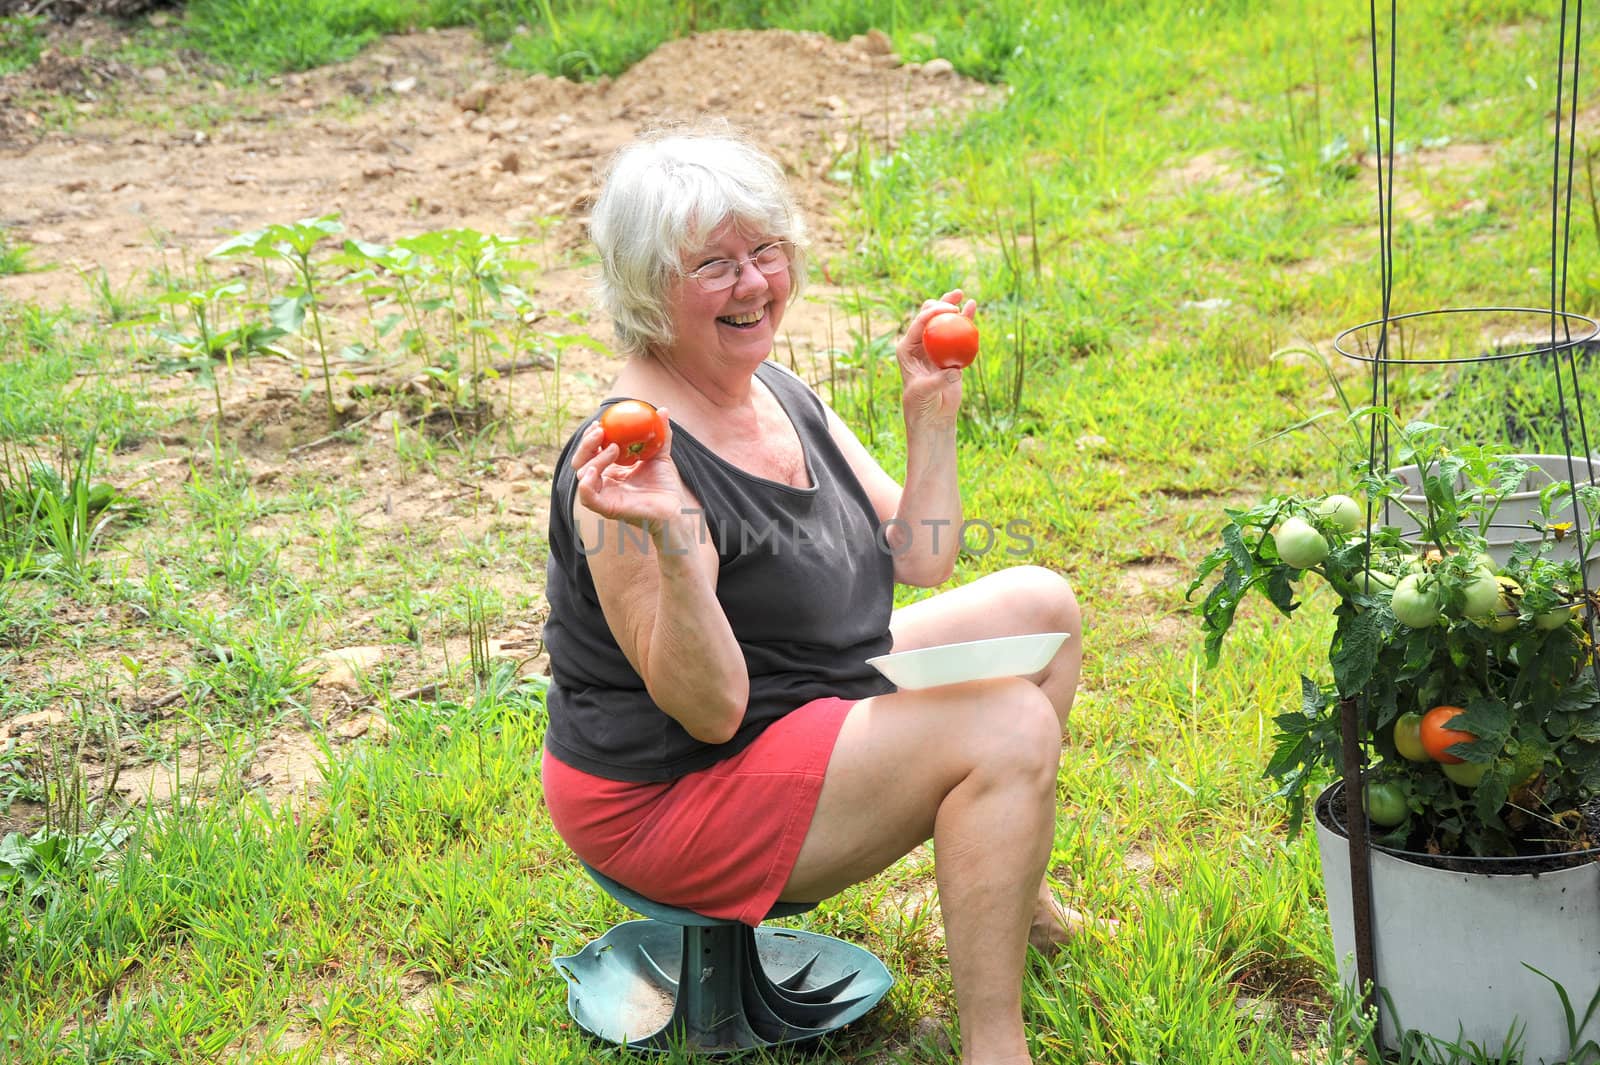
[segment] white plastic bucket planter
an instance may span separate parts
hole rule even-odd
[[[1393,1049],[1400,1043],[1396,1024],[1449,1043],[1475,1042],[1497,1054],[1514,1028],[1521,1032],[1523,1063],[1566,1061],[1570,1046],[1565,1014],[1554,984],[1526,967],[1539,969],[1565,988],[1579,1022],[1600,985],[1600,863],[1542,873],[1499,875],[1432,868],[1375,848],[1371,855],[1375,979],[1393,1005],[1381,998],[1384,1046]],[[1316,829],[1333,941],[1342,983],[1352,987],[1356,981],[1355,944],[1348,843],[1341,826],[1329,826],[1328,799],[1343,784],[1334,784],[1317,803]],[[1599,1016],[1578,1033],[1577,1046],[1600,1038]]]
[[[1561,454],[1531,454],[1514,456],[1535,467],[1527,475],[1518,491],[1509,494],[1501,501],[1488,532],[1488,551],[1498,564],[1505,565],[1516,542],[1536,541],[1539,536],[1528,522],[1539,515],[1539,494],[1541,489],[1555,482],[1569,482],[1568,456]],[[1426,513],[1426,499],[1421,493],[1421,478],[1417,465],[1396,467],[1391,472],[1403,482],[1418,489],[1416,493],[1402,492],[1400,500],[1418,514]],[[1572,473],[1579,485],[1588,483],[1592,475],[1600,475],[1600,461],[1573,456]],[[1392,506],[1387,522],[1398,527],[1406,537],[1417,531],[1418,526],[1407,513]],[[1600,548],[1593,547],[1585,537],[1590,559],[1586,569],[1591,590],[1600,584]],[[1550,557],[1562,560],[1576,557],[1576,538],[1570,537],[1551,548]],[[1574,521],[1571,497],[1553,507],[1552,520]],[[1583,512],[1579,504],[1578,514],[1581,519]]]

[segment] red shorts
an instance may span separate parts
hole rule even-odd
[[[752,744],[737,755],[676,780],[633,784],[606,779],[572,768],[545,751],[542,767],[545,800],[557,831],[584,863],[651,899],[711,916],[757,926],[776,902],[791,873],[812,819],[836,738],[854,701],[825,697],[807,703],[771,724]]]

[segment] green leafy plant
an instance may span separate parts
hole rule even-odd
[[[17,895],[29,902],[40,902],[67,886],[77,884],[108,863],[131,833],[128,827],[104,823],[88,833],[78,834],[47,826],[27,835],[14,831],[0,838],[0,899]]]
[[[0,17],[0,75],[24,70],[38,62],[43,49],[45,21],[43,16],[36,14],[19,14]]]
[[[112,486],[97,480],[97,437],[92,434],[76,456],[66,449],[55,465],[20,449],[0,449],[0,559],[11,572],[49,572],[75,582],[88,577],[94,547],[107,524],[119,511],[129,510],[133,502]]]
[[[1191,597],[1216,576],[1200,607],[1208,663],[1214,666],[1238,610],[1254,591],[1287,617],[1330,607],[1335,623],[1327,657],[1332,683],[1302,677],[1302,706],[1277,717],[1276,749],[1266,769],[1290,806],[1292,827],[1300,825],[1308,788],[1340,765],[1339,702],[1356,700],[1366,749],[1377,759],[1364,776],[1380,792],[1370,804],[1377,840],[1416,851],[1479,856],[1559,852],[1590,844],[1580,807],[1600,794],[1600,690],[1596,689],[1594,646],[1582,616],[1586,603],[1578,560],[1555,549],[1571,536],[1571,485],[1557,480],[1540,491],[1538,516],[1501,562],[1490,555],[1487,534],[1504,499],[1526,483],[1531,465],[1496,448],[1447,446],[1443,428],[1418,421],[1399,430],[1398,460],[1420,470],[1420,486],[1406,484],[1390,470],[1362,467],[1349,496],[1274,496],[1249,509],[1228,509],[1220,545],[1204,558],[1188,591]],[[1581,483],[1577,492],[1588,529],[1600,513],[1600,489]],[[1319,576],[1326,589],[1309,587],[1309,575]]]
[[[195,289],[170,292],[159,298],[157,302],[174,308],[174,321],[171,327],[157,328],[155,336],[185,355],[184,368],[193,370],[211,386],[215,406],[214,445],[219,455],[222,448],[221,430],[224,418],[221,387],[215,365],[220,359],[231,373],[235,354],[245,357],[264,351],[276,350],[272,345],[287,332],[274,324],[244,323],[230,329],[217,329],[215,318],[224,302],[247,293],[247,286],[242,281],[232,280]],[[180,311],[189,321],[181,322],[176,319]]]
[[[529,323],[539,316],[529,293],[511,280],[516,273],[533,268],[531,263],[509,257],[508,251],[524,242],[463,228],[424,232],[384,246],[357,240],[346,241],[340,263],[354,268],[344,281],[360,285],[373,325],[375,343],[400,327],[400,346],[424,359],[424,375],[445,394],[453,424],[459,407],[467,411],[474,423],[481,423],[489,406],[481,385],[506,373],[506,412],[509,420],[512,398],[510,390],[514,357],[527,343]]]
[[[312,258],[313,251],[320,242],[344,231],[336,213],[287,223],[277,223],[233,237],[214,248],[207,256],[221,258],[248,256],[267,261],[276,258],[291,267],[296,281],[270,302],[272,324],[282,333],[302,334],[308,316],[311,323],[313,340],[322,366],[327,415],[330,427],[338,423],[338,414],[332,391],[332,377],[318,296],[318,273]]]
[[[28,261],[28,256],[31,246],[25,243],[8,239],[3,227],[0,227],[0,276],[24,273],[32,269]]]

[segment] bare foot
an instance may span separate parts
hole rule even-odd
[[[1062,903],[1046,882],[1041,884],[1029,932],[1029,944],[1046,956],[1052,956],[1074,938],[1083,934],[1113,935],[1120,929],[1120,922],[1113,919],[1092,917]]]

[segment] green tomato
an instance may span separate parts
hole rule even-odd
[[[1331,550],[1324,536],[1303,519],[1297,516],[1291,516],[1283,521],[1273,536],[1279,557],[1285,564],[1298,569],[1306,569],[1326,559]]]
[[[1331,494],[1319,502],[1314,509],[1317,514],[1330,520],[1346,535],[1353,534],[1365,524],[1365,514],[1359,503],[1350,496],[1341,494]]]
[[[1421,741],[1420,734],[1422,715],[1415,712],[1407,712],[1396,719],[1393,730],[1393,740],[1398,753],[1407,760],[1414,762],[1427,762],[1432,761]]]
[[[1392,574],[1379,570],[1367,570],[1364,592],[1369,595],[1375,595],[1383,591],[1391,591],[1395,588],[1399,578]]]
[[[1572,606],[1559,606],[1534,617],[1533,623],[1536,628],[1542,630],[1553,630],[1562,627],[1576,615],[1576,608]]]
[[[1474,789],[1479,785],[1489,769],[1489,763],[1477,763],[1464,761],[1457,763],[1441,763],[1440,767],[1447,777],[1460,786],[1470,789]]]
[[[1480,570],[1477,576],[1461,589],[1461,612],[1464,617],[1475,620],[1488,618],[1499,609],[1501,601],[1501,587],[1494,575]]]
[[[1494,613],[1486,618],[1475,619],[1480,625],[1484,625],[1492,631],[1500,633],[1510,632],[1516,628],[1520,621],[1518,605],[1522,594],[1521,586],[1511,577],[1499,575],[1495,577],[1499,593],[1499,599]]]
[[[1386,827],[1394,827],[1404,822],[1410,813],[1403,790],[1394,783],[1375,781],[1365,784],[1364,803],[1369,820],[1375,824]]]
[[[1414,629],[1428,628],[1436,624],[1440,616],[1440,608],[1436,592],[1424,584],[1424,576],[1420,574],[1408,574],[1399,581],[1392,596],[1391,607],[1398,621]]]

